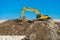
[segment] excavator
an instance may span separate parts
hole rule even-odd
[[[22,9],[22,13],[20,15],[20,19],[22,17],[25,11],[26,9],[26,11],[35,12],[36,14],[36,19],[39,20],[49,20],[51,18],[47,15],[43,16],[43,14],[42,16],[40,12],[39,14],[39,11],[33,8],[29,8],[25,7]]]

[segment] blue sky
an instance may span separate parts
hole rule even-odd
[[[0,0],[0,20],[13,19],[19,19],[20,15],[21,12],[23,7],[25,6],[37,9],[38,11],[39,9],[39,12],[43,15],[47,15],[51,16],[52,19],[60,19],[60,0]],[[22,16],[26,16],[27,19],[34,19],[36,16],[37,15],[33,12],[29,12],[25,11],[25,14]]]

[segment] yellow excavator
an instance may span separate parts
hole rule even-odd
[[[33,8],[28,8],[24,7],[22,10],[22,14],[21,12],[20,17],[22,17],[25,11],[26,9],[26,11],[35,12],[36,14],[37,21],[38,20],[47,20],[51,18],[47,15],[43,16],[44,15],[40,15],[42,14],[38,12],[39,11]]]

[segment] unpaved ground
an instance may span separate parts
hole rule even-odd
[[[49,28],[50,27],[50,25],[48,25],[49,22],[48,21],[26,21],[26,20],[18,20],[18,19],[15,19],[15,20],[10,20],[0,24],[0,35],[26,35],[26,38],[30,40],[58,40],[57,37],[54,38],[54,36],[57,36],[54,34],[55,32],[52,33],[53,30],[51,30],[51,28]],[[59,28],[60,27],[60,23],[54,23],[57,24]],[[57,32],[58,35],[60,35],[60,32]],[[35,23],[36,22],[36,23]],[[54,29],[55,30],[55,29]],[[60,30],[60,29],[59,30]],[[56,38],[56,39],[55,38]],[[25,40],[25,39],[24,40]]]

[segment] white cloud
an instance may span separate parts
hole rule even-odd
[[[0,20],[0,23],[3,23],[4,22],[8,20]]]
[[[60,22],[60,19],[53,19],[54,22]]]

